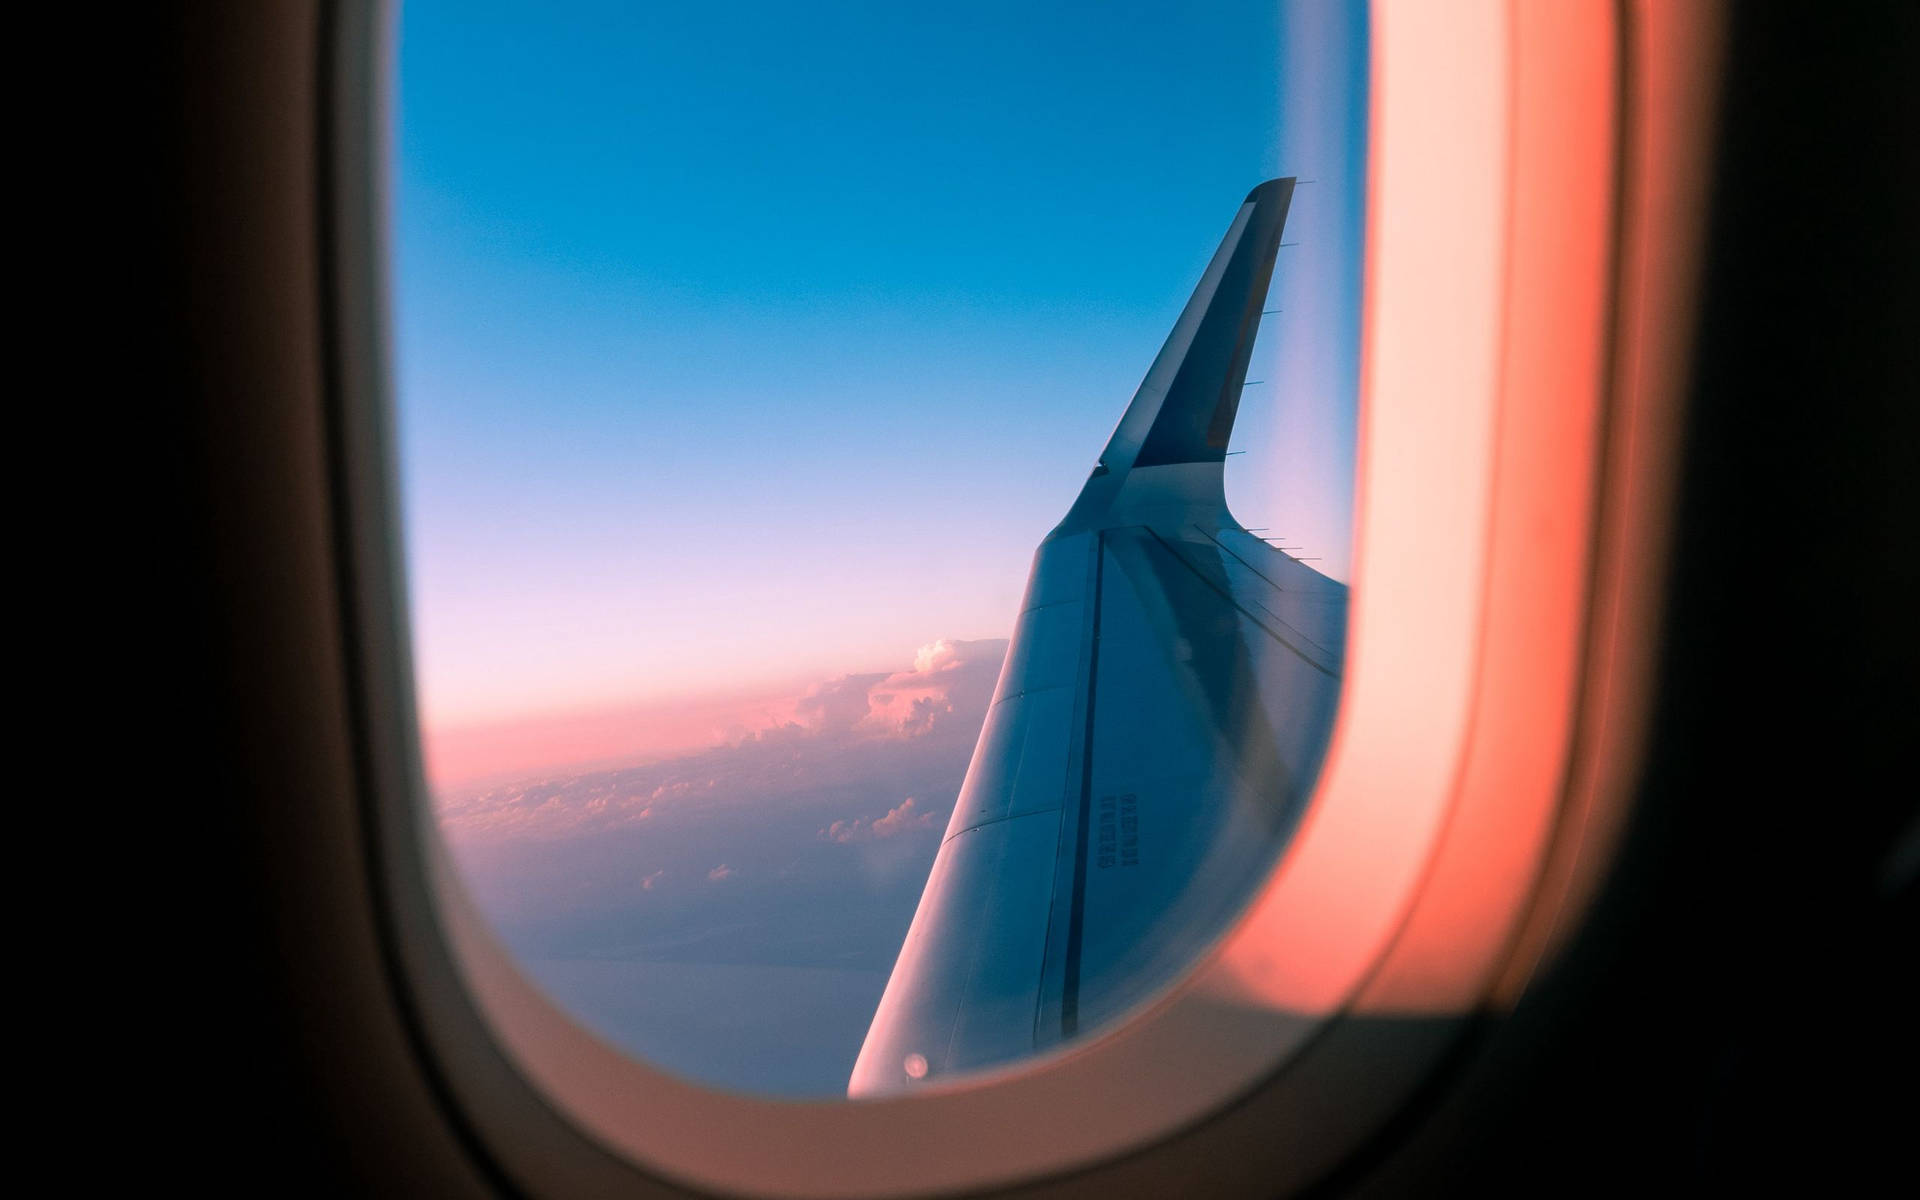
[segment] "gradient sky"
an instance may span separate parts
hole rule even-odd
[[[1271,527],[1345,579],[1350,532],[1365,76],[1364,21],[1352,5],[1254,3],[1045,5],[520,5],[411,0],[402,6],[394,231],[399,413],[416,656],[425,726],[434,735],[499,749],[518,728],[526,747],[488,767],[603,756],[619,746],[529,735],[600,720],[628,730],[678,711],[690,746],[765,698],[832,674],[894,669],[935,638],[998,638],[1009,631],[1034,547],[1068,506],[1249,187],[1279,173],[1314,181],[1298,190],[1263,332],[1229,463],[1229,502],[1246,525]]]

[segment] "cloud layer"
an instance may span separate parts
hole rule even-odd
[[[906,931],[971,756],[1006,652],[1006,642],[940,640],[923,647],[910,667],[894,672],[843,675],[791,694],[758,729],[737,729],[722,743],[637,766],[554,772],[508,784],[443,789],[436,800],[440,827],[471,895],[537,983],[590,1027],[634,1052],[691,1064],[729,1061],[743,1042],[793,1049],[790,1078],[811,1080],[799,1094],[837,1094],[849,1062],[812,1076],[819,1049],[770,1032],[790,1028],[792,998],[771,987],[765,995],[719,998],[706,991],[651,1005],[606,981],[643,978],[651,988],[729,979],[777,979],[833,995],[839,1037],[856,1047]]]
[[[847,674],[818,684],[783,705],[791,715],[755,729],[737,730],[721,744],[647,765],[598,771],[566,772],[490,787],[444,789],[436,800],[441,827],[453,840],[563,839],[637,826],[661,812],[710,805],[769,803],[784,793],[811,793],[839,782],[850,796],[866,793],[863,783],[916,760],[948,762],[956,747],[971,754],[1007,648],[1005,640],[939,640],[921,647],[911,669],[890,673]],[[882,838],[909,825],[929,825],[936,819],[934,794],[908,791],[889,797],[889,807],[878,812],[853,811],[838,819]]]

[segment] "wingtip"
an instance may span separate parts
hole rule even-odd
[[[1243,203],[1257,203],[1274,197],[1283,192],[1291,189],[1296,182],[1297,177],[1288,176],[1271,179],[1259,184],[1248,193]]]

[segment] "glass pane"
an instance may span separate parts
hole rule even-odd
[[[1095,1034],[1187,970],[1265,878],[1308,803],[1339,695],[1351,526],[1364,187],[1366,28],[1359,4],[1112,6],[473,5],[411,0],[402,9],[394,228],[399,417],[418,694],[435,814],[463,883],[529,977],[579,1021],[629,1053],[711,1086],[804,1097],[892,1091]]]

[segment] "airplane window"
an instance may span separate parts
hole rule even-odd
[[[410,0],[400,13],[393,224],[398,426],[417,689],[434,820],[463,889],[529,981],[581,1025],[620,1050],[700,1085],[785,1097],[889,1096],[1082,1043],[1164,993],[1225,934],[1300,827],[1330,740],[1345,667],[1359,365],[1368,49],[1365,7],[1319,0],[1090,13],[1071,5],[480,6]]]

